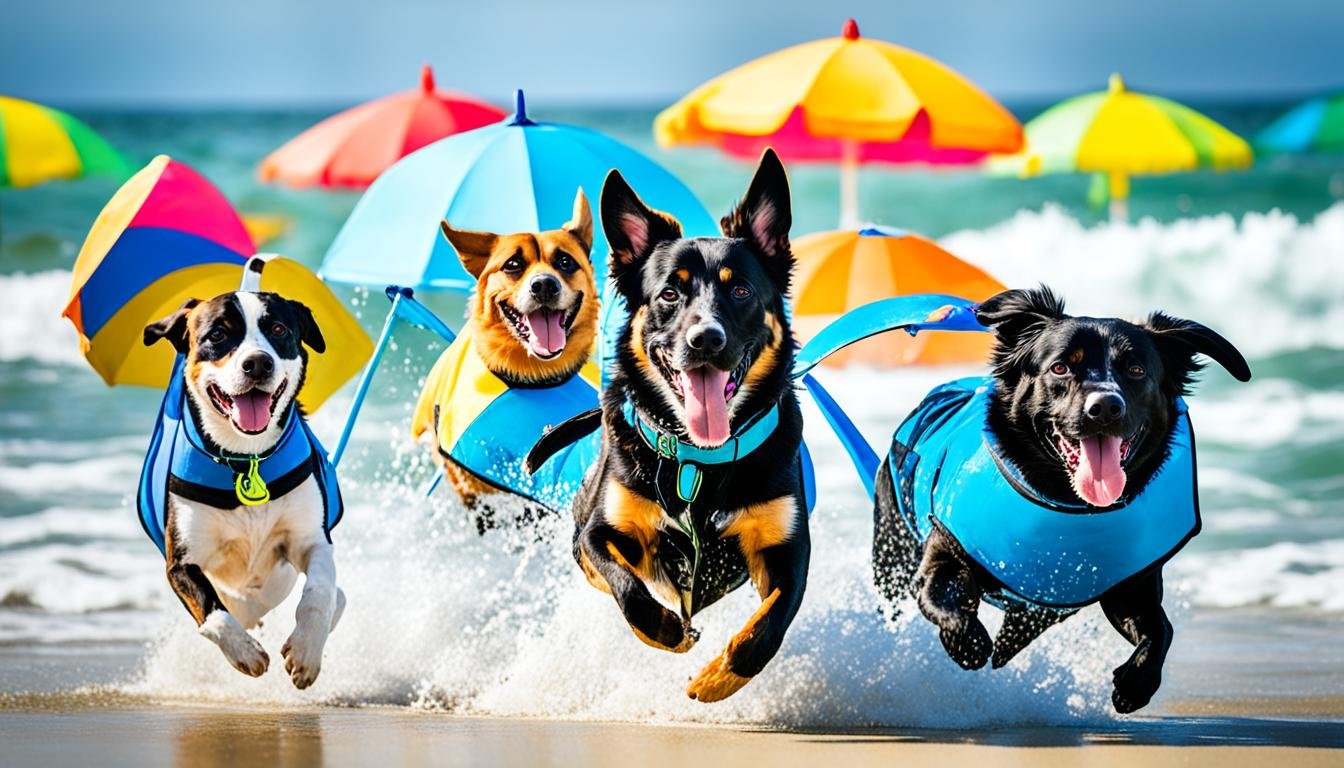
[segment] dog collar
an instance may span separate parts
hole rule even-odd
[[[284,454],[285,458],[292,459],[302,454],[306,457],[310,451],[306,444],[301,445],[293,440],[298,420],[295,416],[296,405],[292,400],[284,415],[285,425],[280,436],[274,445],[265,452],[254,455],[241,455],[209,449],[191,414],[186,412],[182,421],[182,435],[193,450],[233,473],[233,490],[238,501],[245,506],[255,506],[269,502],[271,495],[261,470],[262,464],[274,456]]]
[[[676,484],[678,497],[689,504],[698,496],[703,477],[703,467],[732,463],[758,449],[779,425],[778,404],[743,426],[721,446],[714,448],[704,448],[685,441],[674,435],[663,432],[652,426],[640,416],[631,399],[627,398],[622,407],[624,418],[641,436],[645,442],[662,459],[677,461],[678,467]]]

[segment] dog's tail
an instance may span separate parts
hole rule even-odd
[[[525,468],[529,474],[535,474],[547,460],[563,449],[597,430],[601,425],[601,408],[593,408],[576,415],[550,429],[538,439],[525,458]]]

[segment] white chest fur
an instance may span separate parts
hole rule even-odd
[[[175,542],[185,553],[181,560],[199,566],[223,598],[245,599],[258,595],[278,568],[292,565],[303,571],[299,558],[305,558],[313,546],[325,543],[323,503],[316,479],[311,477],[284,496],[262,505],[224,510],[193,502],[174,495],[171,499]]]

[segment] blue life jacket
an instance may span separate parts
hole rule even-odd
[[[600,439],[591,435],[565,448],[533,474],[528,473],[523,464],[529,450],[550,427],[598,406],[597,367],[591,361],[577,374],[557,385],[530,387],[507,383],[487,368],[474,346],[473,336],[468,329],[449,345],[428,375],[413,416],[412,433],[417,437],[431,429],[440,452],[468,471],[495,486],[556,509],[566,509],[577,492],[588,467],[595,463],[600,450]]]
[[[243,505],[243,495],[260,490],[249,480],[254,468],[271,500],[280,497],[302,484],[310,475],[316,475],[324,506],[324,530],[328,536],[343,515],[343,504],[334,469],[328,461],[325,451],[293,403],[285,414],[282,435],[268,453],[256,457],[217,453],[208,449],[187,407],[183,355],[176,358],[142,470],[137,501],[142,527],[162,552],[166,554],[165,533],[168,492],[218,509],[232,509]]]
[[[971,377],[943,384],[928,395],[896,431],[888,458],[900,514],[921,543],[937,525],[953,536],[971,558],[1002,583],[1006,592],[997,597],[1062,610],[1091,604],[1116,585],[1167,561],[1201,530],[1196,486],[1194,438],[1184,400],[1176,400],[1177,415],[1167,459],[1143,488],[1103,510],[1075,500],[1050,499],[1035,491],[1001,453],[987,424],[992,378]]]

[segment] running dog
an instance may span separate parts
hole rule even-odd
[[[897,431],[877,478],[873,564],[877,587],[890,602],[912,592],[924,616],[937,626],[947,654],[963,668],[1002,667],[1041,633],[1085,605],[1096,602],[1117,631],[1136,647],[1129,659],[1114,670],[1113,707],[1123,714],[1141,709],[1157,691],[1173,631],[1162,606],[1162,565],[1199,531],[1194,439],[1183,399],[1202,366],[1194,357],[1205,354],[1243,382],[1252,374],[1233,344],[1203,325],[1156,312],[1140,322],[1066,315],[1063,302],[1045,287],[1000,293],[979,306],[976,317],[996,334],[992,379],[964,379],[935,389]],[[976,614],[983,597],[1005,608],[1004,623],[993,641]]]
[[[341,617],[346,599],[336,580],[330,529],[340,517],[341,500],[331,467],[295,399],[304,382],[309,350],[325,352],[322,334],[307,306],[275,294],[239,291],[205,301],[189,300],[175,313],[143,329],[146,346],[166,339],[182,357],[169,388],[141,483],[140,503],[143,519],[152,520],[162,511],[161,539],[169,583],[206,638],[215,642],[233,667],[250,676],[261,676],[269,666],[268,654],[248,632],[286,598],[303,572],[305,582],[293,632],[280,650],[294,686],[307,689],[319,676],[326,639]]]
[[[478,281],[468,307],[468,323],[440,358],[423,386],[412,423],[413,437],[433,432],[435,453],[458,496],[476,513],[480,531],[493,526],[493,513],[484,498],[504,491],[537,501],[547,493],[522,470],[523,457],[547,426],[562,421],[576,411],[572,403],[596,404],[596,367],[590,364],[597,332],[598,298],[590,255],[593,223],[587,199],[581,189],[576,192],[571,220],[556,230],[505,235],[456,229],[444,220],[441,231],[456,250],[465,269]]]
[[[722,222],[723,237],[684,238],[678,220],[646,206],[616,170],[608,176],[601,197],[602,222],[611,251],[608,274],[631,312],[621,332],[611,383],[602,393],[600,455],[574,500],[574,556],[591,585],[612,595],[635,635],[650,646],[680,654],[690,649],[699,637],[691,617],[751,579],[763,602],[721,654],[690,683],[686,694],[705,703],[724,699],[744,687],[775,655],[804,595],[810,551],[800,457],[802,419],[790,376],[795,345],[785,307],[793,261],[788,235],[791,217],[787,176],[777,156],[767,149],[743,200]],[[556,428],[538,443],[528,461],[534,464],[579,432],[597,428],[597,412]]]

